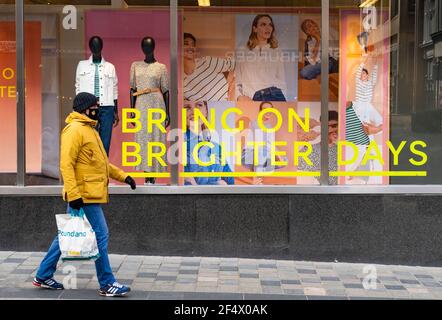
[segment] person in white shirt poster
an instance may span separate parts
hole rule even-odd
[[[236,94],[238,101],[286,101],[287,93],[287,87],[282,52],[279,48],[275,27],[272,17],[267,14],[261,14],[256,16],[253,22],[250,36],[246,46],[240,48],[237,53],[237,66],[235,70]]]

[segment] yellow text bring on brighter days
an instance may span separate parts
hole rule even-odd
[[[146,133],[152,133],[155,126],[163,133],[168,134],[164,125],[166,118],[166,113],[163,109],[148,108],[146,114],[141,114],[140,110],[125,107],[122,111],[122,133],[137,133],[144,129]],[[122,165],[126,167],[137,166],[146,161],[147,165],[151,166],[155,158],[162,166],[167,167],[167,163],[163,160],[167,153],[167,147],[164,143],[152,141],[147,144],[147,154],[140,155],[141,147],[137,142],[122,142]],[[428,156],[424,151],[428,145],[423,141],[415,141],[411,142],[403,141],[396,146],[390,141],[385,141],[386,145],[392,156],[394,166],[399,165],[399,157],[406,147],[416,157],[408,159],[409,163],[416,167],[424,166],[428,160]],[[259,148],[270,147],[272,166],[288,166],[287,153],[279,148],[288,146],[289,141],[273,141],[269,147],[265,141],[248,141],[247,146],[254,149],[254,164],[258,165],[258,158]],[[274,108],[266,108],[259,113],[257,121],[260,130],[269,133],[276,133],[282,128],[284,119],[280,111]],[[288,108],[287,113],[287,123],[288,133],[295,133],[301,130],[306,133],[310,132],[310,109],[306,108],[302,117],[292,108]],[[338,151],[338,166],[350,165],[358,159],[358,149],[356,145],[347,141],[337,141]],[[294,153],[293,165],[298,167],[301,157],[310,167],[315,166],[309,157],[313,151],[311,142],[301,141],[292,141]],[[193,132],[200,132],[202,122],[208,130],[215,132],[217,122],[215,109],[211,108],[209,117],[205,117],[199,109],[194,110]],[[232,133],[240,133],[245,129],[243,120],[239,120],[236,127],[231,127],[227,122],[228,117],[233,114],[239,116],[244,114],[239,108],[230,108],[225,110],[221,116],[222,129]],[[374,139],[367,148],[362,164],[372,161],[377,161],[382,165],[386,164],[381,152],[382,148]],[[203,166],[211,166],[217,161],[214,154],[209,161],[201,161],[198,156],[199,149],[203,147],[213,148],[214,144],[209,141],[200,141],[190,152],[196,164]],[[241,164],[242,146],[239,140],[234,151],[228,151],[223,142],[221,142],[221,164],[225,165],[229,157],[235,157],[237,164]],[[264,124],[263,119],[267,113],[272,113],[276,118],[276,124],[270,128]],[[352,159],[344,159],[344,148],[351,148],[355,151]],[[187,110],[183,108],[182,113],[183,124],[182,135],[188,130],[185,122],[187,117]],[[147,117],[147,128],[142,128],[141,116]],[[187,165],[187,157],[183,157],[183,165]],[[185,141],[182,150],[187,150]],[[128,159],[135,157],[134,162]],[[286,161],[276,161],[282,158]]]

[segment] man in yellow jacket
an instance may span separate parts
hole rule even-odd
[[[130,291],[129,287],[119,284],[113,275],[108,256],[108,242],[109,234],[108,229],[101,205],[109,201],[108,190],[109,178],[129,184],[133,190],[137,188],[135,181],[121,170],[110,163],[102,142],[96,129],[99,108],[97,99],[94,95],[87,93],[79,93],[74,100],[74,111],[66,119],[67,126],[63,129],[61,136],[60,169],[64,183],[63,194],[63,199],[69,203],[68,212],[75,212],[82,209],[95,232],[100,256],[95,262],[98,280],[100,287],[99,294],[105,296],[124,296]],[[53,279],[57,264],[61,254],[57,235],[41,264],[33,281],[34,286],[42,288],[60,290],[64,289],[63,285]]]

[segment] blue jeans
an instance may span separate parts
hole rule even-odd
[[[318,63],[314,65],[308,64],[306,65],[301,69],[300,74],[301,78],[307,80],[311,80],[316,79],[320,74],[321,76],[321,63]],[[335,59],[331,57],[329,59],[329,72],[330,74],[339,72],[339,62]]]
[[[100,106],[99,111],[99,120],[98,131],[103,144],[107,154],[109,156],[110,145],[112,136],[113,124],[115,118],[114,111],[114,106]]]
[[[115,280],[110,264],[108,256],[108,245],[109,233],[108,229],[101,205],[97,204],[86,204],[83,208],[87,218],[95,232],[100,256],[95,262],[98,281],[101,289],[109,284],[113,284]],[[36,275],[36,277],[42,280],[52,279],[56,269],[57,263],[61,255],[58,239],[58,234],[53,241],[45,257],[41,263]]]
[[[286,99],[281,89],[280,89],[276,87],[271,87],[269,88],[263,89],[258,91],[254,94],[253,101],[272,102],[276,102],[281,101],[285,103]]]

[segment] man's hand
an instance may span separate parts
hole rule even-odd
[[[131,189],[134,190],[136,189],[136,183],[134,179],[132,177],[128,176],[125,180],[125,183],[129,185],[130,185]]]
[[[80,198],[69,202],[69,206],[73,209],[75,210],[79,210],[84,206],[84,202],[83,202],[82,198]]]

